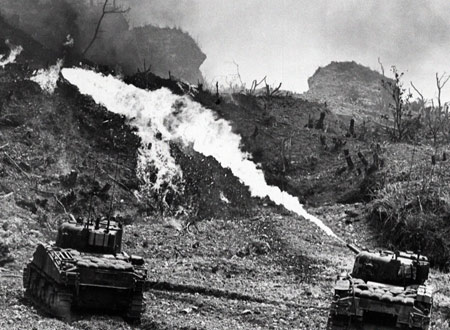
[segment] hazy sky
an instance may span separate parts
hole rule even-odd
[[[284,89],[301,92],[307,89],[307,80],[319,66],[324,66],[333,61],[355,61],[366,66],[379,70],[377,58],[381,58],[387,73],[391,65],[396,65],[398,69],[405,72],[405,85],[409,85],[410,79],[429,98],[436,96],[435,72],[450,72],[450,1],[446,0],[335,0],[193,0],[128,0],[131,4],[131,17],[136,24],[150,23],[162,26],[179,26],[190,33],[208,57],[201,69],[207,81],[222,79],[237,72],[233,61],[239,64],[241,77],[250,85],[253,79],[267,75],[269,82],[277,83],[282,81]],[[450,101],[450,82],[445,90],[445,99]]]

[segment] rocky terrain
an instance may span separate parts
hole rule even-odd
[[[324,67],[319,67],[313,75],[308,80],[309,90],[302,95],[306,99],[315,101],[326,102],[332,110],[336,113],[350,118],[372,120],[379,122],[381,115],[389,115],[388,110],[384,113],[380,110],[385,109],[389,101],[389,97],[383,89],[381,80],[389,80],[378,72],[353,61],[351,62],[332,62]]]
[[[111,113],[62,79],[53,94],[44,93],[36,83],[29,80],[35,68],[55,63],[56,55],[25,34],[0,20],[0,46],[7,40],[25,49],[14,63],[0,70],[0,329],[325,329],[334,280],[339,272],[351,269],[354,255],[335,239],[327,236],[309,221],[275,205],[267,199],[250,198],[249,190],[215,160],[175,143],[171,144],[171,152],[187,177],[185,193],[172,202],[187,211],[183,216],[164,208],[158,195],[144,201],[137,193],[141,183],[135,174],[141,141],[125,118]],[[407,227],[410,232],[399,241],[386,235],[379,223],[390,224],[397,230],[395,218],[374,219],[373,214],[398,215],[409,219],[419,214],[433,214],[443,220],[448,213],[448,189],[438,184],[448,179],[447,163],[442,157],[434,168],[429,161],[433,151],[429,146],[391,143],[383,132],[377,133],[364,127],[356,115],[355,133],[349,132],[349,117],[342,117],[329,100],[318,98],[319,102],[308,101],[287,95],[275,95],[270,98],[245,94],[218,94],[199,88],[194,91],[174,79],[162,79],[149,72],[141,72],[124,78],[129,83],[152,90],[165,86],[178,94],[190,93],[195,100],[231,122],[234,131],[242,136],[242,148],[250,153],[263,170],[267,181],[298,197],[310,213],[316,215],[342,239],[370,248],[410,246],[411,242],[436,242],[438,238],[424,230],[438,222],[429,222],[419,228]],[[145,257],[151,285],[146,295],[147,308],[140,324],[128,324],[120,316],[76,310],[74,322],[66,323],[54,318],[24,298],[22,284],[22,270],[39,242],[54,240],[57,226],[72,214],[86,216],[90,211],[89,196],[94,196],[93,214],[103,214],[111,209],[125,224],[124,251]],[[366,91],[358,90],[361,108],[370,113],[376,98],[370,96],[376,85],[377,74],[350,63],[348,77],[333,82],[318,78],[310,83],[314,90],[333,93],[343,81],[367,79]],[[450,275],[435,268],[431,272],[431,282],[435,290],[435,305],[431,329],[449,329],[450,303]],[[416,198],[416,188],[438,192],[439,203]],[[343,65],[331,64],[330,68],[344,74]],[[353,158],[353,168],[346,162],[344,150]],[[406,188],[414,192],[414,196],[402,195]],[[449,229],[443,223],[436,235]],[[437,246],[424,245],[428,252]],[[442,255],[448,250],[439,246]],[[414,166],[408,167],[413,155]],[[354,70],[362,72],[354,78]],[[435,256],[435,265],[442,265]],[[5,45],[1,53],[9,52]]]

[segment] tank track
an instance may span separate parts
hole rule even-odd
[[[338,317],[329,315],[327,323],[326,330],[362,330],[366,329],[373,330],[379,330],[379,329],[383,330],[387,329],[389,330],[398,329],[421,330],[428,330],[429,328],[428,326],[424,328],[418,327],[409,328],[408,326],[396,324],[388,325],[367,324],[363,323],[363,319],[354,319],[350,317],[336,316]]]
[[[58,285],[42,274],[36,269],[32,265],[28,264],[24,270],[23,275],[23,283],[25,290],[25,296],[33,302],[35,306],[36,306],[48,313],[53,315],[67,322],[70,322],[72,315],[71,311],[72,299],[72,294],[59,285]]]
[[[134,293],[129,303],[125,314],[125,318],[130,321],[133,322],[138,322],[140,319],[142,315],[145,310],[145,303],[143,294],[142,290]]]
[[[326,330],[347,330],[350,323],[350,319],[348,318],[341,317],[337,317],[329,315],[327,325]]]

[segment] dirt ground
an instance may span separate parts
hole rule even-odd
[[[124,250],[145,257],[152,287],[146,294],[147,308],[140,325],[128,324],[119,316],[82,312],[76,312],[74,322],[67,324],[51,317],[23,298],[21,269],[31,256],[36,242],[48,239],[37,231],[36,216],[14,205],[12,196],[0,201],[1,237],[9,242],[13,242],[10,253],[15,256],[15,261],[0,269],[0,328],[5,329],[325,329],[334,279],[340,271],[352,268],[353,254],[333,239],[324,235],[312,224],[301,218],[266,207],[257,208],[255,217],[231,220],[211,219],[202,222],[188,231],[179,231],[177,220],[168,218],[148,218],[140,222],[125,227]],[[357,204],[351,207],[338,205],[310,210],[319,216],[343,238],[368,247],[376,247],[376,241],[363,217],[359,213],[362,206]],[[450,309],[450,275],[432,271],[431,279],[436,290],[432,329],[447,329],[449,324],[445,320]],[[374,325],[374,330],[381,327]]]

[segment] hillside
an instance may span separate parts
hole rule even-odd
[[[14,44],[23,44],[24,50],[14,63],[0,69],[0,314],[0,328],[7,329],[233,329],[324,329],[336,274],[351,267],[355,256],[338,241],[326,235],[309,221],[265,199],[251,198],[249,188],[211,156],[207,157],[194,150],[193,146],[171,140],[170,153],[182,170],[185,183],[183,193],[176,195],[165,186],[142,198],[142,179],[137,168],[145,147],[130,120],[106,110],[60,76],[54,95],[43,92],[37,84],[29,80],[33,72],[28,63],[41,68],[53,63],[55,55],[21,31],[1,21],[0,42],[7,38]],[[242,94],[218,94],[185,84],[172,78],[164,79],[150,72],[141,72],[124,78],[127,83],[153,91],[165,87],[178,95],[186,95],[231,123],[233,132],[242,136],[241,148],[250,153],[263,172],[267,181],[298,197],[310,213],[316,215],[341,238],[369,248],[395,247],[394,243],[406,248],[412,243],[437,242],[444,230],[426,235],[434,221],[415,229],[413,221],[400,225],[389,215],[406,214],[412,219],[420,212],[444,217],[448,212],[448,190],[439,189],[439,202],[416,198],[415,192],[401,203],[391,197],[403,198],[401,192],[412,187],[421,190],[421,174],[429,173],[426,189],[439,188],[440,179],[449,176],[445,161],[440,159],[435,169],[429,163],[430,147],[389,143],[357,123],[354,136],[348,134],[348,121],[335,114],[329,103],[307,101],[283,94],[271,98]],[[24,298],[22,284],[22,269],[33,253],[38,242],[54,240],[58,225],[70,216],[97,216],[111,212],[124,223],[123,249],[129,253],[144,256],[149,274],[150,290],[145,293],[147,308],[140,324],[129,324],[120,316],[76,310],[73,323],[65,323],[50,316]],[[436,292],[431,330],[448,329],[450,316],[450,275],[435,267],[429,276]],[[388,237],[377,224],[384,224],[395,234],[403,227],[409,231],[404,236]],[[448,242],[443,240],[445,246],[427,245],[427,253],[434,248],[436,254],[448,248]],[[417,162],[408,175],[405,171],[412,155]],[[346,148],[353,160],[353,168],[346,163],[344,152]],[[147,168],[150,179],[156,175],[156,169]],[[318,120],[325,114],[323,125]]]
[[[352,61],[353,62],[332,62],[324,67],[319,67],[313,75],[308,80],[309,90],[302,95],[307,99],[315,101],[326,102],[334,113],[348,117],[352,117],[359,120],[369,119],[379,121],[381,115],[385,114],[383,109],[388,99],[381,84],[381,79],[388,80],[380,74],[380,73],[362,65]]]

